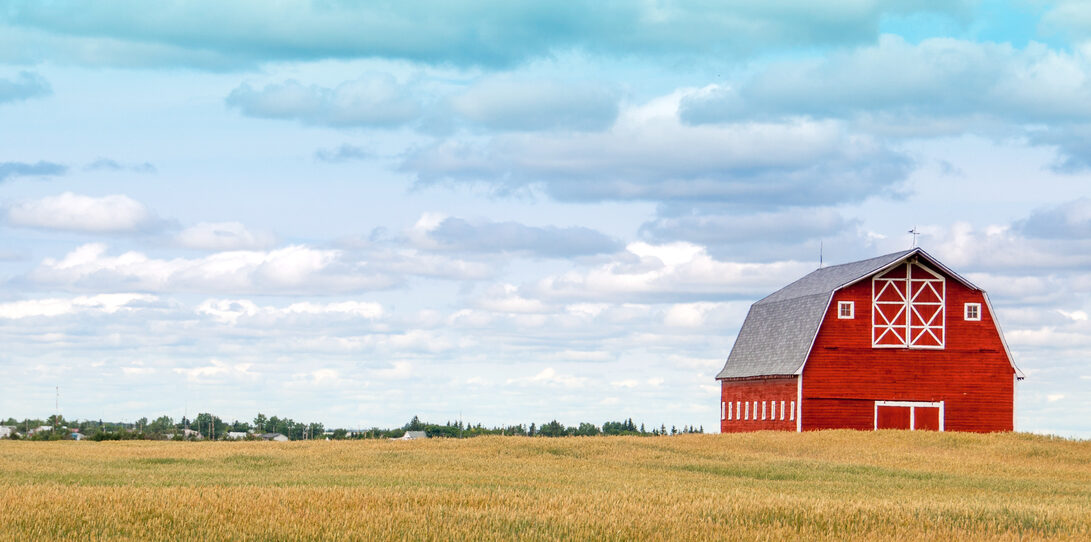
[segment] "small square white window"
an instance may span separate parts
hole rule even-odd
[[[838,319],[854,319],[854,302],[850,301],[839,301],[838,304]]]
[[[968,321],[981,321],[981,303],[966,303],[964,306],[964,319]]]

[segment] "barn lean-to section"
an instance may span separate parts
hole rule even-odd
[[[721,382],[721,431],[848,429],[900,429],[992,432],[1014,429],[1014,382],[1022,377],[1006,346],[985,292],[960,276],[921,249],[914,249],[857,262],[821,268],[753,304],[725,365],[716,378]]]

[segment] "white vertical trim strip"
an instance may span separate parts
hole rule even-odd
[[[792,406],[791,414],[795,417],[796,425],[796,431],[801,433],[802,429],[802,372],[797,377],[797,401]]]

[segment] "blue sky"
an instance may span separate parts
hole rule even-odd
[[[120,419],[211,411],[225,418],[251,419],[258,411],[345,427],[401,424],[414,415],[437,422],[461,417],[488,425],[633,419],[647,424],[718,426],[715,379],[750,303],[817,267],[820,243],[830,264],[906,249],[917,226],[920,245],[989,292],[1017,362],[1028,377],[1017,389],[1017,429],[1091,438],[1091,297],[1091,8],[1080,2],[856,2],[823,5],[806,2],[387,2],[177,2],[165,7],[138,2],[0,2],[0,370],[9,384],[0,398],[0,418],[51,414],[56,385],[66,417]]]

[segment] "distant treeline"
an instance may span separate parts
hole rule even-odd
[[[242,434],[244,439],[261,439],[263,434],[282,434],[292,440],[327,439],[381,439],[402,437],[408,431],[425,431],[429,437],[452,438],[466,438],[484,435],[511,435],[537,437],[616,435],[655,436],[689,433],[703,433],[703,426],[667,427],[663,425],[646,429],[643,423],[637,426],[631,418],[624,421],[607,421],[600,426],[585,422],[575,426],[566,426],[555,420],[539,425],[535,423],[486,428],[481,424],[471,425],[458,421],[441,424],[422,422],[417,416],[401,427],[394,428],[346,429],[326,429],[322,423],[297,422],[289,418],[268,417],[260,413],[250,422],[236,420],[229,423],[210,413],[200,413],[193,419],[183,418],[177,421],[168,416],[161,416],[153,420],[142,418],[131,423],[84,420],[66,420],[61,416],[51,416],[46,419],[7,419],[1,424],[15,429],[8,438],[39,440],[73,439],[76,432],[83,438],[93,440],[162,440],[166,439],[185,440],[213,439],[224,440]]]

